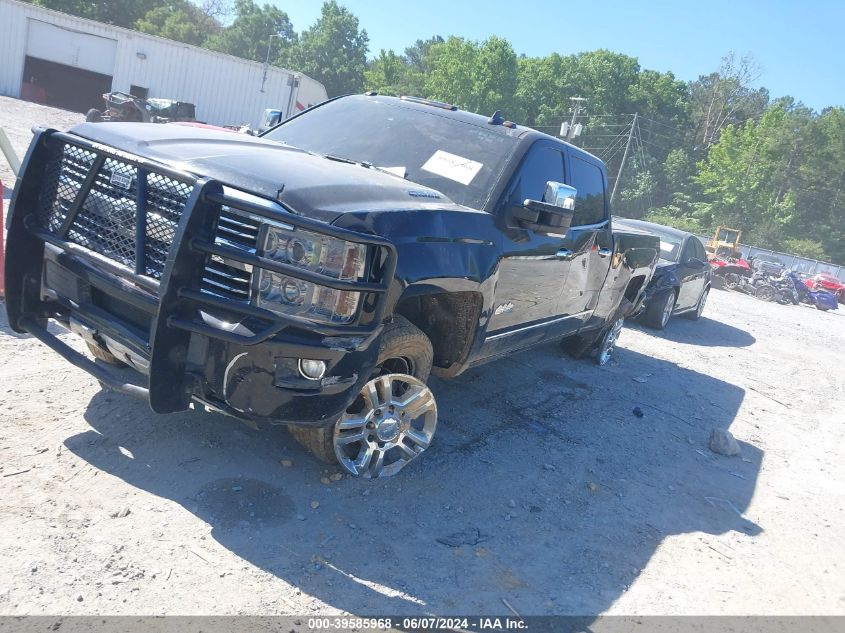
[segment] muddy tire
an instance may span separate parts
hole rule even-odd
[[[103,119],[102,112],[94,108],[88,110],[86,114],[86,119],[85,117],[86,122],[101,122]]]
[[[86,343],[91,354],[97,359],[107,364],[117,367],[123,367],[127,365],[108,351],[99,347],[91,343]]]
[[[430,340],[422,331],[403,317],[395,316],[393,321],[386,326],[380,342],[376,373],[373,375],[395,373],[405,374],[415,377],[424,383],[430,375],[433,361],[433,350]],[[336,464],[337,460],[334,448],[334,424],[319,427],[287,426],[291,435],[310,452],[323,462]]]

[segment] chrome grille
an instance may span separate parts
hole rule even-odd
[[[250,298],[251,267],[216,255],[211,255],[205,269],[202,284],[202,290],[230,299],[248,302]],[[220,214],[215,240],[215,244],[242,248],[253,254],[256,252],[260,221],[235,211],[224,208]]]

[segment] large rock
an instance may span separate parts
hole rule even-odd
[[[714,428],[711,433],[709,440],[709,446],[710,450],[721,455],[734,456],[740,454],[740,447],[737,441],[731,433],[724,429]]]

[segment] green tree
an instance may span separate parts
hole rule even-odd
[[[475,101],[473,91],[473,74],[478,53],[478,45],[466,39],[452,36],[442,43],[431,47],[429,55],[431,70],[425,81],[425,91],[429,97],[453,103],[467,110],[474,110]]]
[[[291,50],[290,65],[323,83],[330,97],[348,93],[360,92],[364,84],[364,76],[369,40],[366,30],[359,29],[359,19],[345,8],[339,6],[335,0],[331,0],[323,4],[320,17],[315,24],[301,34],[298,45]]]
[[[445,42],[443,37],[436,35],[425,40],[417,40],[412,46],[405,48],[404,59],[407,65],[403,87],[403,94],[428,97],[425,88],[426,75],[431,71],[431,58],[430,54],[432,47]]]
[[[271,62],[285,61],[290,48],[296,40],[296,35],[287,14],[276,7],[268,4],[260,6],[251,0],[235,0],[234,7],[235,18],[232,23],[216,35],[207,40],[206,45],[210,49],[247,59],[263,62],[267,59],[269,49]]]
[[[755,60],[749,56],[738,58],[735,53],[731,52],[723,58],[719,70],[706,76],[702,76],[690,86],[690,100],[691,114],[696,124],[693,137],[697,147],[705,149],[718,140],[721,131],[728,125],[738,125],[762,113],[769,101],[768,91],[763,88],[756,89],[752,87],[759,77],[761,72]]]
[[[78,16],[127,28],[132,28],[138,20],[144,17],[148,12],[157,7],[166,3],[162,0],[33,0],[33,4]]]
[[[371,61],[364,75],[364,87],[368,90],[373,90],[383,94],[399,95],[408,94],[403,90],[407,83],[407,77],[410,69],[404,58],[393,51],[386,51],[382,49],[377,57]]]
[[[719,141],[710,148],[706,160],[700,164],[700,173],[694,178],[710,201],[714,223],[730,225],[744,230],[747,238],[767,241],[770,248],[777,248],[783,232],[795,219],[795,193],[783,184],[781,161],[788,160],[790,140],[787,133],[790,116],[783,106],[770,106],[757,121],[749,121],[740,127],[730,125],[722,130]]]
[[[691,179],[695,172],[695,165],[693,160],[684,148],[677,148],[670,151],[667,155],[664,164],[665,189],[670,193],[688,191],[690,185]]]
[[[518,79],[518,64],[516,54],[507,40],[493,36],[480,43],[456,37],[449,37],[445,42],[431,45],[427,58],[430,68],[425,83],[426,94],[431,98],[449,102],[469,111],[492,115],[495,110],[501,110],[507,118],[521,120],[521,109],[516,94]]]
[[[201,47],[212,37],[221,34],[222,28],[215,16],[210,14],[206,8],[202,8],[187,0],[171,0],[165,4],[152,9],[143,17],[135,23],[134,28],[139,31]]]

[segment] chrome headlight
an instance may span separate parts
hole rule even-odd
[[[296,228],[285,228],[274,225],[265,224],[261,247],[264,257],[336,279],[354,281],[362,279],[365,273],[366,249],[363,245]],[[280,314],[297,315],[328,323],[348,323],[354,319],[360,300],[360,293],[334,289],[304,281],[294,277],[262,269],[257,269],[255,301],[258,306]]]

